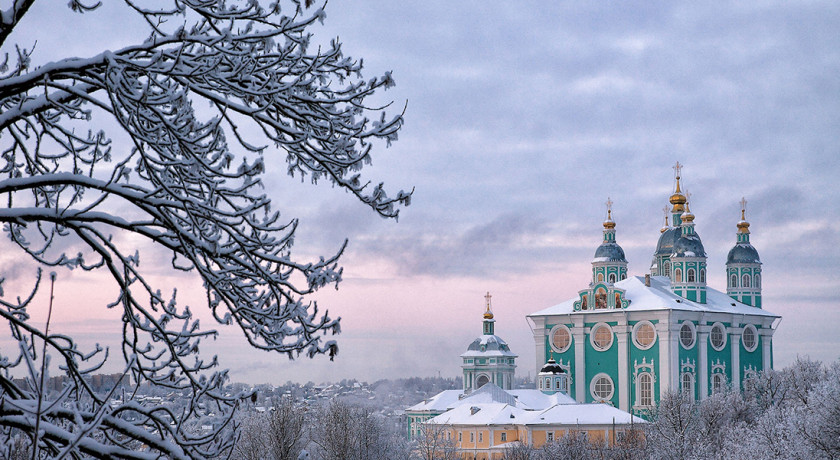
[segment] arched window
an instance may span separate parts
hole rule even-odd
[[[706,270],[704,269],[700,269],[700,280],[698,280],[702,283],[705,283],[706,281]]]
[[[489,383],[489,379],[486,375],[483,375],[479,376],[476,382],[477,384],[477,388],[480,388],[486,384]]]
[[[666,276],[670,276],[670,263],[669,261],[665,261],[664,264],[664,268],[663,275]]]
[[[585,294],[584,297],[582,299],[582,310],[587,310],[588,307],[587,302],[587,298],[588,298]]]
[[[755,278],[755,282],[754,284],[755,288],[761,288],[761,278],[759,274],[757,274],[753,277]]]
[[[725,387],[725,375],[721,373],[716,373],[712,375],[712,393],[718,393],[722,391]]]
[[[682,282],[682,273],[680,269],[678,267],[674,272],[674,278],[676,282]]]
[[[597,281],[599,282],[603,282],[604,281],[604,277],[603,273],[598,273],[597,277]]]
[[[686,372],[681,375],[681,393],[688,395],[690,399],[694,399],[694,379],[692,373]]]
[[[621,276],[621,280],[627,279],[626,278],[626,273],[622,273]]]
[[[742,286],[745,287],[750,287],[751,283],[751,278],[749,274],[744,274],[742,278]]]
[[[561,390],[561,379],[557,379],[557,381],[555,383],[555,390]]]
[[[607,306],[607,293],[603,288],[599,288],[596,292],[595,309],[605,309]]]
[[[611,283],[615,283],[616,281],[616,275],[613,273],[609,275],[609,282]]]
[[[637,381],[637,406],[648,407],[653,405],[653,382],[651,374],[646,372],[638,374]]]
[[[687,282],[694,282],[696,281],[695,270],[692,268],[691,268],[687,270]]]
[[[730,287],[737,287],[737,275],[733,273],[730,278]]]
[[[615,308],[619,309],[620,307],[621,309],[621,297],[619,293],[616,293],[615,296]]]

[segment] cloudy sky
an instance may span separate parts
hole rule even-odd
[[[343,258],[345,278],[338,291],[328,289],[318,295],[320,304],[342,319],[338,358],[295,361],[247,349],[241,336],[231,329],[203,351],[217,352],[236,380],[253,382],[318,381],[460,374],[458,356],[480,331],[485,291],[492,293],[498,332],[519,356],[519,374],[533,374],[537,365],[527,314],[564,301],[588,285],[590,258],[599,244],[607,197],[612,199],[618,242],[624,247],[633,276],[647,273],[673,182],[673,163],[683,163],[684,186],[692,193],[692,211],[709,257],[709,286],[724,290],[724,257],[734,243],[741,196],[747,198],[752,241],[763,259],[765,309],[784,316],[774,339],[776,367],[786,366],[800,354],[828,362],[840,358],[840,210],[837,183],[840,169],[840,3],[831,1],[708,2],[574,2],[384,1],[334,2],[327,5],[325,23],[314,28],[315,41],[340,37],[347,55],[364,59],[367,78],[392,70],[397,86],[383,95],[398,110],[407,103],[405,126],[391,148],[378,147],[366,176],[395,190],[415,188],[412,204],[401,212],[399,222],[382,220],[341,190],[299,182],[282,175],[282,160],[266,181],[283,215],[302,219],[295,247],[303,258],[332,254],[347,237],[350,242]],[[32,17],[32,30],[56,29],[55,35],[38,39],[42,56],[88,55],[132,41],[120,19],[85,25],[111,40],[91,45],[67,11],[38,10]],[[65,274],[57,297],[66,307],[56,326],[99,342],[117,325],[100,306],[112,294],[79,274]],[[24,270],[5,253],[6,273]],[[188,293],[196,280],[180,279],[172,282]]]

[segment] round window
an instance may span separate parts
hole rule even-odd
[[[757,331],[753,325],[747,325],[744,329],[742,333],[742,340],[744,348],[748,351],[751,352],[755,350],[757,346]]]
[[[656,332],[653,324],[648,321],[643,321],[636,324],[633,331],[633,338],[637,347],[641,349],[649,349],[655,343],[656,337]]]
[[[693,347],[695,340],[695,330],[692,323],[684,322],[680,329],[680,343],[685,349],[689,349]]]
[[[610,348],[613,341],[613,335],[610,326],[604,323],[600,323],[592,329],[590,338],[593,346],[596,350],[604,351]]]
[[[554,351],[562,353],[568,350],[572,340],[570,331],[566,325],[559,325],[554,327],[551,333],[551,345]]]
[[[600,401],[612,399],[614,391],[614,387],[612,379],[606,374],[598,374],[593,380],[590,388],[593,399]]]
[[[724,326],[720,323],[715,323],[712,328],[710,335],[710,341],[712,346],[715,350],[719,351],[723,349],[726,343],[726,339],[725,330]]]

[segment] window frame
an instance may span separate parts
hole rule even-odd
[[[560,324],[553,326],[549,333],[549,345],[551,349],[555,352],[559,353],[563,353],[569,350],[573,343],[574,338],[569,327],[563,324]],[[569,340],[565,348],[556,348],[554,341],[554,335],[561,329],[565,331],[568,334]]]
[[[682,322],[680,327],[679,334],[679,341],[682,348],[686,350],[690,350],[693,349],[697,341],[697,337],[696,326],[690,321],[687,320]],[[688,326],[691,332],[691,343],[686,346],[682,339],[682,331],[684,326]]]
[[[592,379],[590,383],[590,394],[595,402],[611,401],[615,394],[615,384],[613,380],[609,374],[605,373],[600,373],[595,375]],[[609,382],[610,386],[610,391],[607,397],[602,397],[596,393],[597,384],[601,379],[605,379]]]
[[[690,372],[682,372],[680,376],[680,392],[684,394],[688,394],[693,402],[695,398],[695,382],[694,375]],[[686,388],[686,378],[688,381],[688,388]]]
[[[651,408],[654,404],[654,383],[653,376],[650,372],[644,371],[646,372],[640,372],[636,377],[636,403],[635,407],[640,408]],[[642,379],[647,379],[647,388],[643,387]],[[644,395],[645,391],[649,394]],[[646,397],[647,401],[644,400]]]
[[[741,335],[741,339],[742,345],[747,352],[754,352],[757,348],[759,344],[759,335],[756,327],[751,324],[747,324],[743,329]],[[745,339],[745,333],[749,330],[753,335],[753,343],[751,347],[747,346]]]
[[[715,322],[712,327],[709,333],[709,343],[715,351],[720,351],[724,350],[727,344],[728,334],[725,326],[720,322]],[[720,329],[722,338],[720,346],[715,345],[713,337],[714,331],[718,328]]]
[[[615,335],[610,325],[604,322],[600,322],[593,326],[590,330],[589,336],[592,347],[597,351],[603,352],[609,350],[612,346],[615,341]],[[606,328],[610,335],[610,341],[607,345],[603,347],[599,346],[596,342],[596,333],[602,328]]]
[[[655,326],[652,322],[647,320],[637,322],[633,327],[632,332],[632,337],[633,343],[638,349],[643,350],[647,350],[651,348],[656,344],[658,337],[658,333]],[[643,345],[638,339],[638,330],[643,326],[650,326],[653,332],[653,337],[651,342],[647,345]]]

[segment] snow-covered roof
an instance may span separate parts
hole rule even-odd
[[[707,302],[703,304],[683,298],[671,292],[669,277],[654,276],[650,277],[650,286],[645,286],[644,277],[634,276],[615,283],[615,287],[624,290],[625,299],[631,300],[629,306],[622,310],[633,311],[662,310],[679,310],[705,312],[713,312],[743,314],[771,317],[780,317],[771,312],[736,301],[723,292],[707,287],[706,290]],[[533,313],[527,316],[540,316],[575,313],[573,306],[577,298],[573,298],[554,306]],[[603,310],[587,310],[580,313],[614,312],[617,310],[605,309]]]
[[[444,390],[436,395],[417,404],[406,409],[407,412],[421,411],[442,412],[454,407],[464,393],[464,390]]]
[[[479,403],[475,404],[465,404],[430,419],[427,423],[440,424],[495,425],[520,424],[525,423],[528,418],[528,413],[535,413],[532,411],[527,411],[502,403]]]
[[[517,357],[517,355],[511,352],[506,342],[498,336],[490,334],[485,334],[477,338],[468,346],[468,350],[459,356],[464,357],[492,357],[496,356]]]
[[[490,382],[469,394],[465,394],[463,390],[446,390],[405,410],[409,412],[423,411],[428,412],[442,412],[466,405],[497,403],[504,403],[525,410],[542,410],[555,405],[562,405],[577,404],[575,400],[566,394],[559,392],[548,395],[537,389],[525,389],[505,390]]]
[[[510,425],[514,424],[531,425],[608,425],[615,424],[626,425],[631,423],[646,423],[643,419],[609,405],[601,403],[591,404],[558,404],[543,410],[526,410],[503,403],[476,403],[474,404],[464,404],[429,420],[429,423],[451,425]]]
[[[604,403],[591,403],[592,404],[557,405],[533,414],[526,424],[533,425],[566,425],[579,424],[584,425],[607,424],[615,423],[620,424],[645,423],[643,419],[634,416],[629,413]]]

